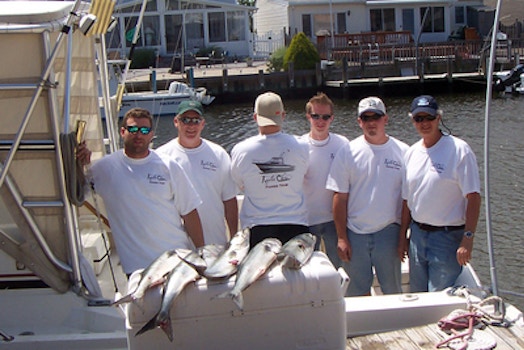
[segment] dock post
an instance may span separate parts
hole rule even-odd
[[[222,87],[224,92],[227,92],[228,90],[228,73],[227,69],[223,69],[222,72]]]
[[[344,98],[347,98],[348,94],[348,60],[346,56],[345,55],[342,59],[342,93]]]
[[[150,67],[151,70],[150,77],[151,91],[152,89],[153,93],[157,93],[157,82],[156,73],[156,69]]]
[[[259,84],[260,89],[264,89],[265,87],[265,79],[264,74],[262,69],[261,68],[258,72]]]
[[[195,87],[194,78],[194,71],[192,67],[186,71],[188,76],[188,82],[189,80],[190,87]]]
[[[448,57],[447,62],[447,77],[448,83],[452,83],[453,81],[453,63],[451,59],[451,58]]]
[[[316,76],[315,74],[316,80],[316,85],[317,87],[322,85],[323,81],[322,76],[321,66],[320,62],[317,62],[316,65]]]

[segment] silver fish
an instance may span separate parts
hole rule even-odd
[[[276,259],[278,253],[282,247],[282,243],[277,238],[266,238],[253,247],[241,264],[239,265],[234,287],[232,290],[218,295],[215,298],[221,298],[230,297],[241,311],[242,310],[244,305],[242,292],[263,275]]]
[[[202,273],[207,267],[207,265],[205,261],[199,253],[189,249],[184,249],[180,248],[175,250],[180,259],[184,260],[187,263],[195,269],[200,273]]]
[[[221,253],[225,250],[225,246],[223,245],[213,244],[210,244],[197,248],[199,255],[203,258],[206,263],[206,266],[211,266]]]
[[[249,252],[249,247],[250,229],[245,229],[237,232],[231,239],[225,249],[209,267],[204,271],[203,275],[208,278],[222,278],[230,276],[236,272],[239,265]]]
[[[196,280],[200,277],[199,273],[192,267],[184,261],[180,261],[180,263],[172,270],[168,276],[164,286],[161,306],[159,312],[137,332],[135,336],[142,334],[147,331],[155,328],[160,327],[171,341],[173,341],[173,332],[170,314],[170,311],[174,301],[180,294],[187,284]]]
[[[113,305],[118,305],[123,303],[132,302],[142,298],[148,289],[161,284],[165,281],[165,276],[181,261],[175,250],[168,250],[162,254],[145,269],[141,272],[141,276],[136,288],[134,290],[113,303]]]
[[[292,269],[299,269],[307,263],[311,257],[313,253],[315,246],[316,240],[316,236],[310,233],[304,233],[298,235],[291,239],[283,245],[281,250],[277,257],[284,267]]]

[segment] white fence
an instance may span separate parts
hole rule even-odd
[[[273,52],[278,49],[285,46],[285,36],[283,32],[269,32],[262,35],[259,35],[255,33],[253,35],[253,40],[254,58],[261,59],[268,59]]]

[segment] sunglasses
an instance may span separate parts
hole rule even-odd
[[[360,118],[363,122],[367,122],[371,120],[374,121],[376,121],[383,117],[383,115],[378,114],[374,113],[376,114],[368,115],[361,115]]]
[[[427,120],[428,121],[433,121],[437,118],[436,116],[426,115],[424,116],[413,116],[413,120],[417,123],[420,123]]]
[[[201,123],[202,122],[202,118],[194,117],[195,118],[183,117],[182,118],[178,118],[178,120],[182,122],[182,123],[186,125],[190,124],[194,124],[197,125]]]
[[[150,133],[152,128],[143,126],[142,127],[134,126],[125,126],[125,128],[129,133],[134,134],[135,134],[140,131],[141,134],[146,135]]]
[[[324,115],[318,114],[310,114],[311,118],[315,120],[319,120],[321,118],[325,121],[329,120],[332,116],[331,114],[322,114]]]

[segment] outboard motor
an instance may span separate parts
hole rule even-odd
[[[518,64],[505,75],[506,76],[501,77],[497,75],[494,76],[493,85],[493,90],[500,92],[504,91],[508,86],[512,86],[515,84],[520,83],[521,77],[520,79],[521,74],[524,74],[524,64]]]

